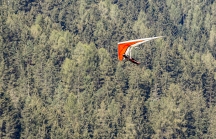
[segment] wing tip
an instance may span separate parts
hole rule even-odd
[[[124,41],[116,43],[119,44],[135,41],[137,41],[141,40],[139,41],[147,39],[156,38],[167,37],[165,36],[157,36],[155,37],[145,38],[132,40]]]

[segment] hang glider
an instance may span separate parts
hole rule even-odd
[[[163,37],[164,36],[160,36],[156,37],[147,38],[132,40],[121,42],[118,43],[118,58],[120,61],[124,60],[128,61],[132,61],[131,62],[136,64],[139,65],[140,63],[135,60],[135,59],[131,57],[131,52],[133,48],[141,44],[151,40]]]

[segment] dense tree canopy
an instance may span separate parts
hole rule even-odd
[[[0,2],[0,134],[0,138],[92,138],[216,138],[215,132],[216,128],[216,46],[216,1],[183,0],[179,1],[167,0],[45,0],[6,0]],[[133,51],[133,56],[142,63],[138,66],[128,62],[124,63],[117,60],[117,42],[132,39],[156,36],[166,36],[165,38],[152,41],[141,45],[141,49]]]

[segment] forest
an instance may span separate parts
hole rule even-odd
[[[183,0],[179,1],[169,0],[0,0],[0,139],[84,139],[88,138],[105,139],[170,139],[174,138],[183,139],[216,139],[216,129],[216,0]],[[155,36],[165,36],[164,38],[155,40],[142,44],[139,50],[133,50],[133,57],[142,63],[138,66],[132,63],[119,61],[117,46],[118,42],[135,39],[146,38]]]

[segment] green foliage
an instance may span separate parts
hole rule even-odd
[[[9,138],[19,138],[20,136],[20,128],[19,117],[19,113],[15,107],[14,106],[9,96],[8,97],[8,93],[4,93],[3,90],[0,90],[0,102],[1,106],[0,111],[0,138],[4,139]]]
[[[169,89],[166,92],[164,97],[163,95],[160,99],[156,100],[151,100],[150,98],[149,106],[150,110],[149,111],[149,117],[151,124],[152,122],[152,127],[155,133],[155,134],[152,135],[152,138],[183,138],[185,137],[184,133],[186,129],[182,126],[186,123],[185,122],[184,118],[186,113],[186,106],[187,102],[183,99],[185,99],[184,94],[181,90],[178,85],[171,84]]]
[[[54,0],[10,0],[1,2],[0,11],[0,132],[0,138],[215,138],[215,124],[216,84],[215,62],[216,54],[216,34],[215,17],[216,2],[212,0],[208,1],[186,0],[175,2],[171,0],[138,0],[134,1],[126,0]],[[167,37],[142,44],[140,50],[133,50],[133,57],[142,63],[138,66],[128,62],[124,63],[117,60],[117,45],[118,41],[163,35]]]
[[[42,30],[40,26],[38,25],[40,24],[35,24],[37,25],[33,25],[31,28],[31,33],[34,38],[36,38],[41,34]]]

